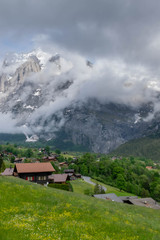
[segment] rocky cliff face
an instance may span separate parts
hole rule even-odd
[[[148,128],[148,123],[141,121],[137,122],[137,112],[139,112],[139,116],[143,117],[140,109],[132,109],[123,105],[109,104],[103,105],[93,100],[93,102],[88,102],[88,106],[83,106],[80,108],[72,109],[68,114],[67,119],[65,123],[64,131],[72,142],[77,145],[78,144],[85,146],[87,146],[94,152],[108,153],[115,148],[131,139],[137,138],[145,135]]]
[[[0,79],[0,91],[3,93],[12,92],[14,88],[15,89],[17,90],[19,86],[20,87],[23,84],[24,80],[29,74],[39,72],[41,69],[38,59],[35,57],[30,57],[28,60],[19,67],[17,68],[15,72],[11,74],[3,73],[1,74]],[[3,63],[3,68],[6,68],[9,66]],[[4,69],[6,70],[8,69]]]
[[[69,71],[72,67],[71,63],[66,61],[57,54],[53,56],[34,52],[34,53],[19,57],[19,55],[11,61],[5,60],[3,64],[0,76],[0,112],[5,113],[11,112],[12,116],[17,122],[17,126],[24,126],[24,133],[28,128],[31,134],[35,134],[39,137],[47,140],[56,139],[59,131],[63,132],[57,140],[63,142],[70,141],[77,145],[87,146],[91,151],[105,153],[109,152],[128,140],[146,135],[152,122],[143,121],[143,118],[153,111],[152,104],[135,107],[129,107],[123,104],[109,103],[101,103],[93,98],[80,102],[75,103],[72,98],[73,91],[69,99],[65,97],[74,86],[74,77],[69,76]],[[85,66],[88,68],[88,64]]]

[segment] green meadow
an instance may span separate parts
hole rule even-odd
[[[79,193],[74,193],[46,187],[19,179],[17,178],[0,176],[0,239],[3,240],[54,240],[67,240],[71,239],[80,240],[160,240],[160,211],[118,203],[96,199]]]
[[[88,190],[93,193],[94,191],[94,185],[92,185],[88,183],[81,179],[76,179],[78,180],[71,181],[71,184],[73,188],[73,192],[78,193],[84,194],[86,189],[87,190]]]

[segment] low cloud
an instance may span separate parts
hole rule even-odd
[[[56,51],[60,52],[61,58],[59,63],[61,66],[59,70],[55,63],[48,63],[45,68],[39,73],[35,75],[36,77],[32,76],[27,80],[41,84],[46,88],[47,96],[45,104],[34,111],[30,117],[30,121],[34,123],[41,117],[41,125],[43,126],[45,121],[53,114],[61,114],[61,118],[62,116],[63,109],[72,106],[80,105],[87,102],[90,99],[96,99],[103,104],[109,103],[124,104],[131,107],[136,108],[140,107],[141,105],[149,102],[153,102],[157,109],[157,99],[160,89],[160,85],[159,76],[144,66],[128,63],[118,59],[112,60],[105,58],[100,58],[94,62],[93,67],[86,66],[86,58],[74,52],[69,52],[64,49],[57,48]],[[65,89],[57,90],[69,81],[71,82],[70,86]]]
[[[98,58],[91,67],[86,64],[87,59],[83,56],[73,51],[72,52],[55,44],[48,43],[45,47],[46,52],[48,47],[53,50],[44,54],[41,49],[41,54],[47,56],[46,64],[40,72],[28,75],[24,80],[24,91],[20,91],[18,96],[20,100],[26,102],[29,96],[34,94],[33,89],[38,88],[43,95],[44,101],[42,105],[26,116],[26,124],[32,128],[35,132],[41,132],[46,124],[46,122],[51,120],[51,123],[53,132],[61,128],[64,124],[66,119],[62,111],[66,108],[74,107],[82,105],[91,99],[95,99],[103,104],[111,103],[124,104],[133,108],[138,108],[143,104],[150,102],[154,104],[155,108],[154,109],[155,113],[160,110],[160,106],[158,103],[158,95],[160,91],[160,86],[159,75],[153,70],[143,65],[129,63],[117,58],[113,59],[107,58]],[[19,120],[13,120],[10,113],[9,115],[2,115],[3,124],[7,124],[5,128],[2,127],[4,132],[23,132],[23,128],[16,127]],[[58,52],[60,54],[60,58],[55,62],[50,62],[49,59]],[[55,121],[51,116],[56,115],[59,120]],[[12,100],[10,107],[14,106],[15,102]],[[38,46],[43,48],[43,44]],[[151,120],[150,116],[147,120]],[[38,122],[38,126],[34,123]],[[45,127],[46,130],[49,127]]]
[[[13,119],[11,114],[9,113],[0,113],[0,133],[8,133],[12,134],[19,133],[23,133],[23,127],[20,126],[19,128],[17,125],[17,119]]]

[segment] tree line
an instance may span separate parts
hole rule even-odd
[[[108,156],[103,156],[97,157],[97,154],[86,153],[81,157],[77,159],[74,163],[70,163],[69,168],[73,168],[77,172],[81,173],[83,175],[89,176],[95,179],[112,186],[116,187],[120,189],[137,195],[143,197],[151,197],[160,202],[160,168],[158,164],[155,168],[154,161],[143,158],[128,157],[126,158],[119,158],[112,160],[112,158]],[[157,169],[150,170],[146,169],[146,166],[150,166]]]

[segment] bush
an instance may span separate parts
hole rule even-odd
[[[56,183],[52,183],[48,184],[48,187],[50,187],[59,189],[67,191],[73,191],[71,184],[68,182],[67,183],[63,184],[65,183],[60,184]]]
[[[84,192],[85,195],[92,196],[93,195],[93,191],[90,189],[85,189]]]

